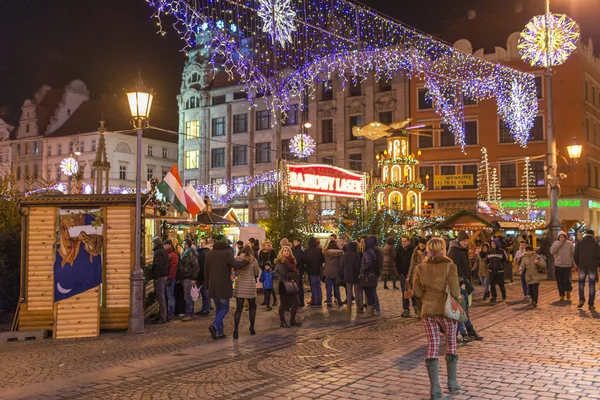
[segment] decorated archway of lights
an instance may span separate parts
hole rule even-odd
[[[243,86],[250,102],[261,94],[275,116],[287,110],[292,103],[302,102],[306,94],[313,96],[318,84],[339,76],[344,86],[351,82],[363,81],[371,73],[378,79],[390,79],[398,70],[423,79],[438,113],[454,134],[456,145],[464,146],[463,97],[478,101],[490,98],[497,98],[498,113],[511,132],[516,142],[525,147],[537,110],[537,101],[533,75],[489,62],[461,52],[435,39],[402,24],[384,17],[371,10],[344,0],[146,0],[156,11],[154,15],[163,34],[163,16],[173,17],[172,25],[186,42],[184,51],[195,46],[197,42],[203,43],[211,49],[211,62],[214,68],[222,68]]]

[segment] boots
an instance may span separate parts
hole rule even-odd
[[[566,299],[569,300],[571,299],[571,291],[566,291]]]
[[[365,313],[360,316],[362,317],[368,318],[370,317],[374,317],[374,306],[367,306],[366,311]]]
[[[346,305],[346,313],[349,315],[353,314],[352,313],[352,303],[350,303]]]
[[[490,293],[491,292],[488,291],[484,292],[484,295],[482,300],[486,300],[490,297]]]
[[[450,354],[446,354],[445,358],[447,367],[448,383],[448,388],[451,394],[458,394],[462,388],[459,384],[457,380],[457,369],[458,359],[459,359],[458,355]]]
[[[468,332],[468,336],[472,337],[474,340],[478,341],[482,341],[484,338],[477,333],[474,329],[468,329],[467,332]]]
[[[441,388],[439,384],[438,374],[439,370],[439,360],[436,358],[426,358],[425,362],[427,369],[430,382],[430,400],[439,400],[443,398],[443,394]]]

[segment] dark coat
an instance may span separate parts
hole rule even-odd
[[[371,236],[365,240],[366,249],[362,257],[361,261],[361,265],[359,279],[361,275],[365,277],[370,281],[375,280],[380,276],[380,272],[378,266],[377,256],[375,250],[377,243],[375,236]]]
[[[204,247],[198,250],[198,255],[199,273],[197,279],[198,282],[203,283],[205,282],[205,257],[207,253],[212,249],[208,247]]]
[[[157,246],[153,248],[154,254],[152,269],[154,279],[156,279],[169,276],[170,269],[169,260],[169,256],[167,251],[162,244]]]
[[[581,241],[577,243],[574,253],[574,261],[580,271],[589,272],[597,272],[600,261],[600,245],[598,244],[593,236],[589,235],[584,237]]]
[[[258,253],[257,258],[260,269],[264,269],[265,263],[270,262],[271,264],[271,268],[274,268],[275,266],[276,253],[274,249],[270,249],[267,253],[261,249]]]
[[[300,277],[304,274],[305,270],[305,264],[304,255],[305,251],[303,250],[301,245],[297,246],[294,246],[292,250],[293,255],[296,260],[297,266],[299,273]]]
[[[406,248],[402,247],[404,246],[399,246],[396,252],[396,268],[399,275],[407,276],[410,268],[410,264],[414,248],[411,244]]]
[[[493,275],[504,274],[504,267],[508,261],[505,251],[499,248],[493,249],[491,247],[487,254],[486,260],[490,274]]]
[[[447,255],[457,267],[457,271],[459,280],[459,283],[466,280],[470,280],[470,265],[468,252],[468,248],[463,248],[457,240],[450,241],[449,249]]]
[[[169,273],[168,280],[172,280],[176,279],[178,266],[179,266],[179,257],[178,253],[174,251],[172,246],[168,245],[164,248],[167,249],[169,260]]]
[[[217,299],[228,299],[233,297],[233,290],[231,276],[231,269],[241,269],[247,265],[249,261],[242,259],[236,261],[230,247],[225,243],[214,243],[213,249],[206,254],[205,259],[205,276],[208,288],[208,294],[210,298]]]
[[[359,255],[357,252],[357,246],[356,242],[351,242],[347,244],[348,248],[348,252],[344,253],[342,261],[344,282],[350,284],[359,283],[359,277],[361,265],[361,260]]]
[[[393,244],[386,244],[383,248],[383,252],[384,256],[383,261],[383,277],[397,277],[398,272],[396,264],[396,250]]]
[[[331,279],[335,279],[341,271],[342,266],[342,262],[343,252],[341,249],[324,249],[323,253],[325,261],[323,272],[323,277]]]
[[[306,271],[308,275],[314,275],[318,276],[322,274],[321,273],[324,261],[325,261],[322,249],[319,247],[314,246],[307,249],[304,254],[304,259],[306,267]]]
[[[191,249],[185,251],[182,257],[178,271],[177,275],[178,279],[186,279],[197,280],[199,272],[199,266],[196,253]]]

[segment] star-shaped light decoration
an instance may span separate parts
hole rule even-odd
[[[302,133],[294,136],[291,140],[289,146],[290,151],[295,157],[300,158],[305,158],[313,154],[316,148],[316,144],[314,140],[310,135]]]
[[[286,42],[292,43],[292,32],[297,31],[295,24],[296,12],[292,9],[291,0],[258,0],[260,5],[256,14],[263,20],[263,31],[268,33],[274,41],[280,42],[281,47],[285,47]]]

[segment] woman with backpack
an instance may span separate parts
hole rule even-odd
[[[342,307],[342,304],[339,287],[336,281],[337,277],[341,274],[343,251],[338,246],[336,240],[331,240],[326,249],[323,251],[324,261],[323,277],[326,285],[326,300],[328,308],[332,308],[332,293],[335,296],[338,307]]]

